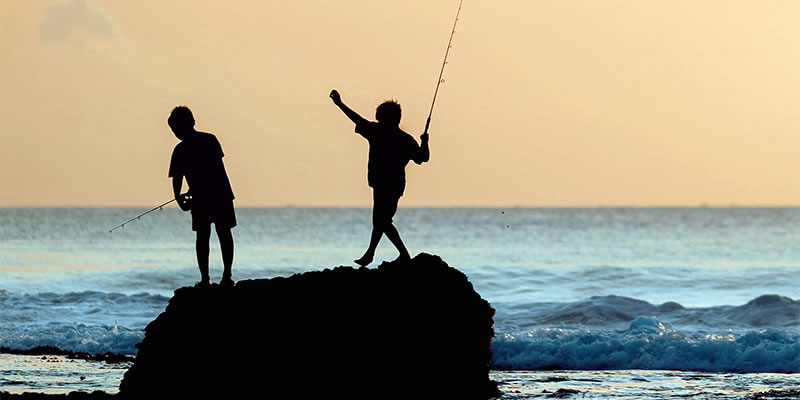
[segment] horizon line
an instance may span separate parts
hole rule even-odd
[[[576,209],[629,208],[725,208],[800,208],[800,204],[709,204],[703,203],[695,205],[678,204],[648,205],[635,204],[605,205],[524,205],[515,204],[495,205],[416,205],[402,206],[398,208],[428,209],[441,208],[498,208],[521,209]],[[0,209],[66,209],[73,208],[95,209],[105,208],[128,209],[151,208],[155,206],[151,205],[32,205],[0,205]],[[347,208],[371,208],[372,204],[360,205],[315,205],[286,204],[282,205],[246,205],[234,206],[238,209],[253,208],[318,208],[342,209]],[[170,205],[165,207],[174,208]]]

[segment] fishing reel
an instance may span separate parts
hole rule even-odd
[[[181,194],[178,198],[178,204],[180,208],[184,211],[188,211],[191,210],[192,200],[192,196],[190,192],[185,192],[187,193]]]

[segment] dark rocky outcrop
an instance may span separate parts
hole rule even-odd
[[[345,398],[484,399],[499,394],[496,383],[488,379],[494,311],[473,288],[465,275],[434,256],[422,253],[410,261],[382,264],[376,269],[341,267],[280,278],[240,281],[233,287],[183,288],[176,290],[165,311],[147,326],[137,357],[121,383],[119,397],[138,398],[208,396],[224,398]]]

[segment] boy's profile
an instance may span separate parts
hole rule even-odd
[[[192,218],[192,228],[196,233],[196,252],[198,264],[201,274],[200,286],[210,285],[209,266],[209,243],[212,222],[214,224],[220,243],[224,269],[220,285],[233,285],[231,268],[233,263],[234,247],[231,229],[237,225],[233,204],[234,195],[222,159],[224,155],[220,143],[213,134],[196,131],[194,116],[188,107],[178,106],[173,109],[168,119],[168,124],[175,135],[180,141],[173,150],[168,174],[171,178],[175,198],[182,210],[187,211],[191,210]],[[189,191],[181,195],[182,183],[185,176]]]
[[[429,161],[428,134],[421,134],[421,147],[413,137],[399,128],[401,113],[400,105],[393,101],[386,101],[376,108],[376,122],[369,122],[343,103],[337,90],[331,90],[330,97],[334,104],[338,106],[355,125],[355,130],[369,142],[368,183],[373,189],[373,224],[370,242],[367,251],[355,263],[365,266],[372,262],[376,248],[384,233],[394,245],[400,254],[396,261],[410,259],[410,255],[392,221],[393,217],[397,210],[399,200],[405,190],[405,167],[411,159],[418,164]]]

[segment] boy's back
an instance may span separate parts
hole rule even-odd
[[[169,172],[169,177],[185,176],[195,202],[200,201],[233,200],[234,196],[222,159],[224,155],[220,143],[213,134],[202,132],[196,132],[183,140],[175,146],[172,155]]]
[[[369,141],[368,182],[370,187],[390,188],[398,191],[401,196],[405,186],[405,168],[410,160],[417,158],[420,148],[415,139],[409,134],[403,131],[398,127],[384,125],[374,122],[365,121],[356,126],[356,131]]]

